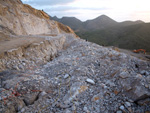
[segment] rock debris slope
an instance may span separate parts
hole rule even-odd
[[[5,108],[4,111],[10,112],[13,108],[15,113],[16,110],[20,113],[39,112],[49,112],[68,113],[75,112],[79,113],[83,112],[87,113],[88,112],[98,113],[105,112],[107,113],[114,112],[120,113],[125,112],[131,113],[133,112],[138,113],[142,113],[150,111],[150,63],[136,58],[123,53],[118,52],[110,48],[108,49],[93,43],[85,42],[84,40],[71,38],[68,40],[72,40],[65,49],[59,52],[58,57],[44,65],[24,72],[13,71],[5,72],[1,73],[2,80],[1,89],[1,97],[7,96],[8,97],[11,95],[13,90],[15,90],[16,96],[13,95],[11,98],[7,98],[4,102],[2,97],[2,108]],[[3,104],[6,103],[7,107]]]
[[[0,12],[0,35],[0,84],[0,112],[5,113],[74,113],[110,113],[114,112],[119,113],[146,113],[150,112],[150,61],[139,59],[135,57],[118,51],[111,48],[106,48],[93,43],[87,42],[81,39],[77,38],[73,31],[68,27],[54,21],[48,20],[45,13],[34,9],[27,5],[23,5],[19,0],[8,0],[4,1],[0,1],[1,8],[4,8]],[[15,23],[16,27],[11,26],[15,19],[11,21],[8,17],[13,15],[16,15],[16,21],[18,18],[19,24]],[[36,21],[39,23],[35,25],[27,25],[27,20],[31,22]],[[29,15],[28,19],[24,19],[25,15]],[[41,22],[41,28],[37,27]],[[44,28],[46,30],[39,30]]]

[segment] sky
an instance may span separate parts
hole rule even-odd
[[[60,18],[65,16],[70,17],[75,17],[81,20],[81,21],[85,21],[91,19],[93,19],[99,16],[104,14],[117,21],[120,22],[128,20],[136,21],[137,20],[141,20],[145,22],[150,22],[150,0],[22,0],[23,3],[28,4],[35,8],[40,10],[44,10],[46,12],[51,16],[56,16]]]

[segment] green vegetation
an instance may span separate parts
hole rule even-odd
[[[132,49],[145,49],[150,52],[150,23],[143,23],[141,24],[126,26],[116,26],[108,28],[101,30],[92,31],[82,32],[76,32],[77,35],[82,38],[92,42],[96,43],[100,45],[109,46],[115,46],[121,48],[134,50]]]
[[[115,46],[121,48],[134,50],[135,49],[144,49],[148,52],[150,52],[150,23],[145,23],[139,20],[137,21],[131,21],[117,22],[114,20],[105,15],[102,15],[92,20],[88,20],[84,22],[83,22],[78,19],[74,17],[64,17],[60,19],[56,17],[51,17],[51,19],[53,19],[71,27],[76,33],[79,37],[95,43],[106,46]]]

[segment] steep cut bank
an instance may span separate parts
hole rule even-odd
[[[0,25],[11,30],[12,31],[17,35],[29,35],[46,34],[52,34],[56,35],[62,32],[64,30],[62,29],[61,29],[56,21],[49,20],[49,16],[43,11],[39,10],[37,10],[26,4],[21,4],[23,3],[19,0],[7,0],[5,1],[1,0],[0,3]],[[69,28],[65,28],[70,30],[67,31],[73,33],[73,31]]]
[[[57,56],[57,52],[63,48],[63,45],[65,41],[65,37],[63,35],[61,36],[57,35],[59,36],[51,37],[49,36],[48,38],[40,36],[34,37],[29,37],[16,38],[12,40],[8,41],[4,44],[2,43],[0,46],[0,50],[4,49],[2,50],[5,50],[1,52],[0,57],[1,61],[0,62],[0,70],[8,69],[12,69],[23,70],[28,67],[30,67],[30,65],[41,64],[45,63],[51,60],[56,56]],[[27,38],[28,38],[30,39],[28,40]],[[18,45],[17,46],[17,47],[14,46]],[[12,46],[14,47],[11,47]],[[7,48],[8,47],[10,48]]]
[[[1,25],[13,31],[15,34],[20,35],[26,35],[33,34],[31,35],[40,34],[57,34],[59,33],[59,29],[58,28],[56,23],[55,25],[55,21],[49,21],[49,17],[48,16],[45,12],[37,10],[28,5],[24,4],[19,0],[15,1],[16,0],[9,0],[3,1],[1,0],[0,3],[0,25]]]
[[[66,39],[65,36],[66,38],[67,33],[73,35],[71,36],[75,38],[77,37],[72,29],[62,24],[52,20],[49,20],[49,16],[44,12],[40,10],[37,10],[26,4],[21,4],[23,3],[19,0],[7,0],[3,1],[0,1],[0,59],[1,57],[0,64],[0,72],[1,70],[10,69],[16,69],[20,70],[19,67],[21,68],[25,67],[25,65],[21,65],[23,61],[24,62],[32,62],[36,64],[51,60],[51,59],[57,55],[57,51],[61,50]]]

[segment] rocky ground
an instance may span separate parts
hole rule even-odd
[[[0,73],[0,102],[1,100],[0,108],[1,113],[13,113],[17,112],[22,113],[110,113],[114,112],[119,113],[150,113],[150,61],[143,60],[115,50],[112,48],[106,48],[80,39],[76,39],[67,37],[68,39],[64,45],[64,49],[59,51],[56,58],[49,62],[44,65],[32,65],[27,68],[29,69],[24,71],[10,70],[4,71]]]

